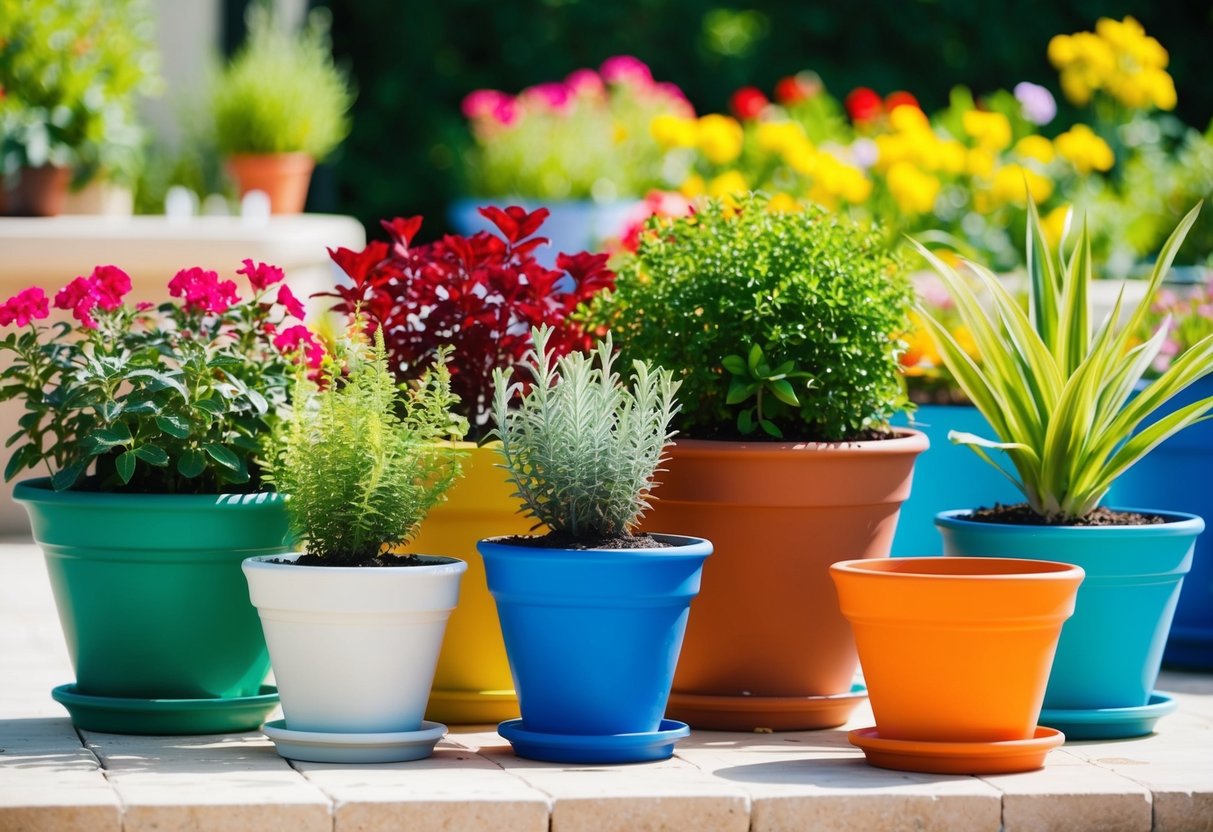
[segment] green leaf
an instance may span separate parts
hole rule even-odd
[[[204,454],[199,450],[191,448],[185,451],[178,460],[177,469],[180,474],[188,479],[194,478],[198,476],[205,470],[206,464]]]
[[[118,422],[110,427],[94,431],[87,437],[102,448],[129,444],[133,439],[130,431],[125,422]]]
[[[216,443],[208,443],[203,446],[203,450],[218,464],[233,471],[239,471],[241,468],[241,460],[237,455],[224,445]]]
[[[755,426],[753,418],[752,410],[748,409],[741,412],[738,417],[738,429],[743,435],[747,435],[751,433],[755,430]]]
[[[731,381],[726,399],[726,405],[734,405],[743,402],[753,396],[759,388],[759,384],[752,382],[748,382],[740,378],[735,377]]]
[[[11,455],[7,463],[4,476],[6,482],[9,481],[21,471],[28,467],[27,462],[29,454],[32,450],[36,453],[34,446],[28,444],[16,449]]]
[[[189,397],[187,390],[180,382],[163,372],[150,369],[140,369],[127,374],[127,379],[140,378],[147,378],[151,380],[149,385],[153,390],[166,389],[173,389],[188,401]]]
[[[169,455],[160,447],[153,444],[144,444],[137,447],[133,451],[138,458],[154,466],[161,467],[166,467],[169,463]]]
[[[56,472],[52,477],[52,486],[55,491],[62,491],[71,488],[76,482],[87,466],[87,461],[77,461]]]
[[[192,404],[196,409],[215,415],[221,415],[226,411],[227,407],[223,401],[215,398],[205,398],[194,401]]]
[[[748,372],[746,364],[740,355],[728,355],[722,361],[722,365],[726,371],[734,375],[747,376]]]
[[[747,362],[750,374],[755,374],[763,357],[763,351],[758,344],[754,344],[749,351]]]
[[[760,424],[764,432],[775,438],[782,439],[783,435],[782,431],[774,423],[767,419],[761,419]]]
[[[137,457],[134,451],[127,451],[116,458],[115,467],[118,474],[124,484],[128,484],[132,478],[136,468]]]
[[[177,439],[184,439],[188,438],[191,432],[189,422],[181,416],[174,414],[163,414],[157,417],[156,422],[157,426],[165,433]]]
[[[127,405],[125,409],[126,413],[139,416],[144,415],[153,415],[158,414],[161,408],[154,400],[145,400],[135,402]]]
[[[123,411],[124,406],[122,402],[110,400],[103,403],[101,409],[101,416],[105,422],[112,422],[116,421]]]
[[[259,414],[265,414],[269,409],[269,403],[261,393],[250,388],[245,391],[246,396],[252,404],[255,411]]]
[[[786,380],[781,379],[767,383],[768,388],[779,401],[791,406],[798,407],[800,402],[791,383]]]

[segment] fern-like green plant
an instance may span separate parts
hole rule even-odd
[[[531,377],[528,391],[509,381],[512,374],[500,368],[495,371],[493,412],[506,470],[526,513],[558,535],[587,543],[628,536],[648,507],[654,477],[672,434],[668,427],[678,408],[675,397],[678,386],[668,370],[655,369],[643,361],[634,361],[630,387],[624,385],[614,368],[613,346],[609,335],[588,354],[571,353],[556,360],[549,346],[552,330],[546,326],[532,330],[533,347],[524,358],[524,369]],[[510,406],[519,397],[518,407]]]
[[[981,365],[970,358],[946,327],[922,307],[918,308],[944,361],[967,396],[991,424],[996,440],[954,431],[948,435],[953,442],[967,445],[1021,489],[1033,511],[1050,523],[1069,523],[1093,511],[1117,477],[1168,437],[1213,413],[1213,397],[1202,399],[1146,424],[1162,404],[1199,379],[1213,373],[1213,335],[1203,338],[1174,359],[1169,369],[1155,380],[1140,386],[1166,339],[1169,322],[1165,320],[1149,340],[1138,343],[1135,335],[1201,206],[1197,205],[1180,223],[1161,250],[1144,295],[1124,326],[1120,326],[1123,290],[1107,320],[1093,327],[1088,292],[1093,270],[1088,232],[1084,224],[1069,259],[1049,251],[1036,210],[1029,200],[1027,255],[1031,284],[1029,308],[1026,312],[992,272],[976,264],[968,263],[992,298],[992,308],[983,307],[973,289],[949,266],[919,244],[918,249],[941,275],[980,351]],[[991,447],[1005,451],[1016,471],[1006,471],[985,452]]]
[[[343,341],[338,355],[326,357],[318,382],[299,376],[291,418],[283,422],[271,437],[271,475],[277,489],[288,494],[287,506],[294,532],[306,542],[306,552],[334,563],[355,563],[374,558],[411,537],[429,509],[441,500],[460,472],[459,453],[444,440],[459,440],[466,432],[466,421],[451,412],[458,399],[451,392],[445,349],[415,388],[398,387],[388,364],[382,334],[377,330],[373,342]]]

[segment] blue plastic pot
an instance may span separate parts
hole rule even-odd
[[[469,235],[481,231],[497,232],[495,226],[477,211],[484,205],[520,205],[530,211],[546,206],[551,213],[538,233],[549,239],[550,244],[535,251],[536,258],[543,266],[554,268],[557,254],[599,250],[604,241],[618,236],[624,231],[627,220],[638,204],[635,199],[603,203],[597,203],[589,200],[551,201],[480,197],[456,200],[448,207],[448,221],[460,234]]]
[[[1186,429],[1154,449],[1118,479],[1111,491],[1109,500],[1121,505],[1146,505],[1213,518],[1213,490],[1210,486],[1210,475],[1213,470],[1213,422],[1203,422]],[[1163,657],[1164,664],[1188,669],[1213,670],[1213,537],[1205,536],[1197,541],[1192,567],[1178,602],[1171,631]],[[1213,395],[1213,378],[1205,378],[1191,386],[1158,411],[1157,418],[1196,401]]]
[[[969,447],[953,444],[947,437],[952,430],[991,437],[995,434],[977,408],[970,405],[928,405],[918,405],[912,420],[900,415],[893,424],[909,426],[926,433],[931,447],[916,460],[910,497],[903,503],[891,552],[893,557],[913,557],[943,554],[943,544],[934,522],[935,515],[958,506],[993,506],[996,502],[1009,503],[1021,502],[1024,496],[997,471],[982,460]],[[993,449],[990,454],[1005,463],[1005,454]]]
[[[1066,711],[1143,707],[1150,701],[1182,583],[1191,566],[1195,540],[1205,526],[1201,518],[1188,514],[1161,512],[1169,522],[1157,525],[1088,527],[1025,526],[975,522],[964,518],[968,511],[948,511],[937,516],[946,555],[1049,560],[1079,565],[1087,574],[1078,591],[1075,613],[1063,627],[1044,701],[1045,710]]]
[[[599,736],[658,732],[661,725],[685,631],[691,600],[699,593],[702,565],[713,546],[701,538],[655,535],[670,548],[621,550],[561,550],[503,544],[493,539],[477,542],[485,563],[488,588],[496,603],[523,723],[527,731],[557,735]]]

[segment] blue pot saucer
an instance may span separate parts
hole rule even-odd
[[[1145,706],[1113,708],[1079,709],[1045,709],[1040,712],[1039,723],[1063,731],[1068,740],[1094,740],[1130,738],[1151,734],[1158,719],[1175,711],[1178,705],[1170,695],[1155,691]]]
[[[436,745],[448,731],[444,724],[422,720],[420,729],[415,731],[375,733],[349,733],[302,731],[287,728],[284,718],[265,723],[260,730],[273,741],[280,756],[292,760],[328,763],[383,763],[419,760],[431,756]]]
[[[80,729],[99,732],[135,735],[159,735],[180,736],[254,731],[279,704],[278,689],[272,685],[261,685],[257,694],[243,697],[151,698],[99,696],[80,692],[75,684],[65,684],[54,688],[51,693],[53,699],[68,710],[73,724]]]
[[[676,741],[690,735],[690,729],[686,723],[663,718],[657,731],[606,735],[580,735],[544,733],[525,729],[521,718],[499,723],[498,733],[512,745],[516,755],[524,758],[548,762],[585,764],[650,762],[668,759],[672,756]]]

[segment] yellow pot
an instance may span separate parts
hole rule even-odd
[[[448,724],[495,723],[520,716],[495,606],[487,588],[483,562],[475,546],[477,540],[498,535],[527,534],[533,521],[521,515],[504,470],[495,466],[502,459],[494,446],[477,447],[470,443],[460,443],[468,453],[463,459],[463,476],[448,493],[448,499],[431,510],[414,541],[406,548],[406,552],[453,556],[465,560],[469,566],[462,583],[459,603],[450,617],[425,718]]]

